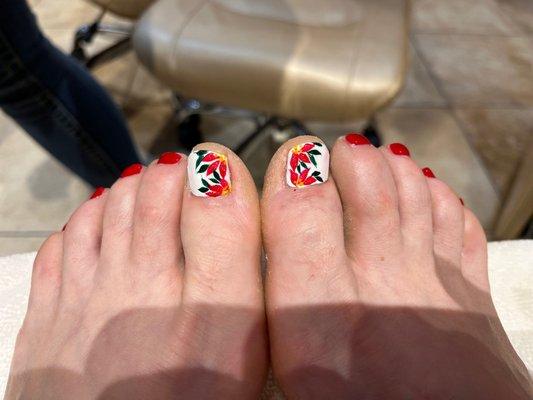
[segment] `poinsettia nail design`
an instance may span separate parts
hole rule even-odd
[[[329,175],[329,151],[323,143],[317,142],[310,142],[296,145],[289,151],[287,163],[287,184],[291,187],[301,188],[307,186],[319,184],[326,182]]]
[[[191,153],[188,160],[188,175],[190,188],[193,194],[200,197],[216,197],[228,195],[231,191],[231,185],[230,172],[228,166],[228,160],[226,156],[209,150],[199,150]]]

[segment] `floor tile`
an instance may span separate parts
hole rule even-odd
[[[499,6],[502,13],[510,17],[518,26],[522,31],[529,34],[533,33],[533,1],[529,0],[497,0]]]
[[[421,167],[428,166],[434,171],[437,177],[448,183],[476,214],[486,229],[491,228],[499,203],[499,197],[481,163],[468,144],[451,112],[444,110],[420,109],[391,109],[382,113],[378,120],[384,139],[388,143],[399,141],[405,143],[411,151],[414,160],[418,162]]]
[[[134,54],[132,52],[128,52],[125,56],[119,57],[99,66],[92,70],[92,72],[95,77],[110,93],[118,104],[122,106],[128,97],[130,93],[139,65]]]
[[[519,108],[528,108],[533,107],[533,38],[525,37],[495,37],[448,35],[436,35],[416,34],[415,39],[415,46],[421,51],[421,55],[427,62],[431,70],[438,80],[438,84],[452,103],[459,106],[496,108],[494,107]]]
[[[171,127],[173,126],[172,115],[173,110],[170,104],[159,104],[155,105],[149,105],[137,108],[128,108],[124,110],[130,129],[138,146],[145,151],[166,151],[173,150],[177,145],[177,139],[172,136]]]
[[[525,110],[478,109],[460,109],[455,112],[465,128],[471,142],[482,159],[492,178],[497,184],[500,191],[504,196],[517,169],[519,163],[527,146],[529,140],[533,140],[533,109]]]
[[[420,58],[416,49],[410,45],[410,66],[405,85],[397,99],[393,103],[393,107],[445,107],[447,104],[446,100],[442,97],[431,78],[430,74]]]
[[[131,83],[131,87],[123,101],[126,107],[137,107],[137,108],[148,105],[156,105],[171,104],[171,98],[172,94],[170,90],[152,76],[150,72],[146,70],[144,66],[136,61],[135,60],[136,65],[135,74]]]
[[[89,189],[78,179],[51,157],[42,149],[25,133],[4,117],[0,125],[10,125],[12,131],[0,145],[0,211],[0,231],[6,231],[27,230],[42,231],[56,230],[61,228],[68,219],[71,213],[89,195]]]
[[[37,251],[45,239],[46,238],[6,238],[0,236],[0,257],[16,254]]]
[[[512,34],[518,32],[511,20],[501,13],[499,9],[498,3],[494,0],[414,0],[413,5],[413,28],[415,32],[447,33],[492,34]]]

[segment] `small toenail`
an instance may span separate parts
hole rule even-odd
[[[191,153],[188,160],[188,171],[189,185],[193,195],[201,197],[217,197],[229,195],[231,191],[231,180],[228,161],[227,157],[222,154],[207,150],[198,150]]]
[[[99,197],[104,193],[105,189],[104,187],[98,187],[90,197],[89,199],[91,200]]]
[[[174,164],[178,163],[181,159],[182,157],[179,153],[173,152],[166,152],[162,154],[161,155],[158,160],[158,164]]]
[[[435,176],[433,172],[430,168],[426,167],[421,169],[423,170],[422,171],[425,176],[429,178],[435,178]]]
[[[121,178],[123,178],[138,174],[140,173],[143,167],[143,165],[138,163],[131,165],[125,169],[124,170],[121,175]]]
[[[392,143],[394,144],[390,144],[389,147],[393,154],[397,155],[410,156],[410,153],[407,147],[404,145],[400,143]]]
[[[64,232],[66,228],[67,224],[65,224],[62,229],[61,231]]]
[[[320,184],[326,182],[329,176],[329,151],[323,143],[317,142],[309,142],[297,145],[290,149],[287,162],[287,171],[286,175],[287,183],[290,187],[302,188],[302,187]]]
[[[346,141],[351,144],[354,145],[370,145],[371,143],[368,138],[361,134],[355,133],[350,133],[345,136]]]
[[[465,205],[464,200],[461,198],[459,198],[460,202],[463,206]]]

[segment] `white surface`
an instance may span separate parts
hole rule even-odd
[[[531,373],[533,373],[533,240],[526,241],[497,242],[489,244],[489,272],[494,302],[503,324],[514,346]],[[4,388],[7,382],[11,358],[17,333],[25,314],[30,284],[32,265],[36,253],[29,253],[0,258],[0,388]]]

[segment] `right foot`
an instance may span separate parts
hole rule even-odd
[[[427,171],[425,176],[401,144],[379,149],[366,144],[364,138],[351,135],[336,142],[331,159],[332,177],[327,177],[327,150],[316,137],[299,137],[282,146],[273,159],[266,177],[262,206],[264,245],[268,260],[266,299],[273,369],[283,391],[291,399],[355,399],[531,399],[531,388],[526,369],[512,348],[502,328],[491,300],[487,275],[486,240],[479,223],[448,186]],[[292,152],[292,147],[309,142]]]
[[[185,189],[187,161],[170,152],[148,167],[132,166],[112,188],[85,203],[73,214],[64,231],[52,235],[41,248],[35,261],[28,312],[17,342],[6,399],[253,399],[259,396],[266,371],[266,336],[259,260],[261,250],[258,196],[253,182],[242,162],[228,150],[216,144],[203,144],[199,152],[189,158],[190,191]]]

